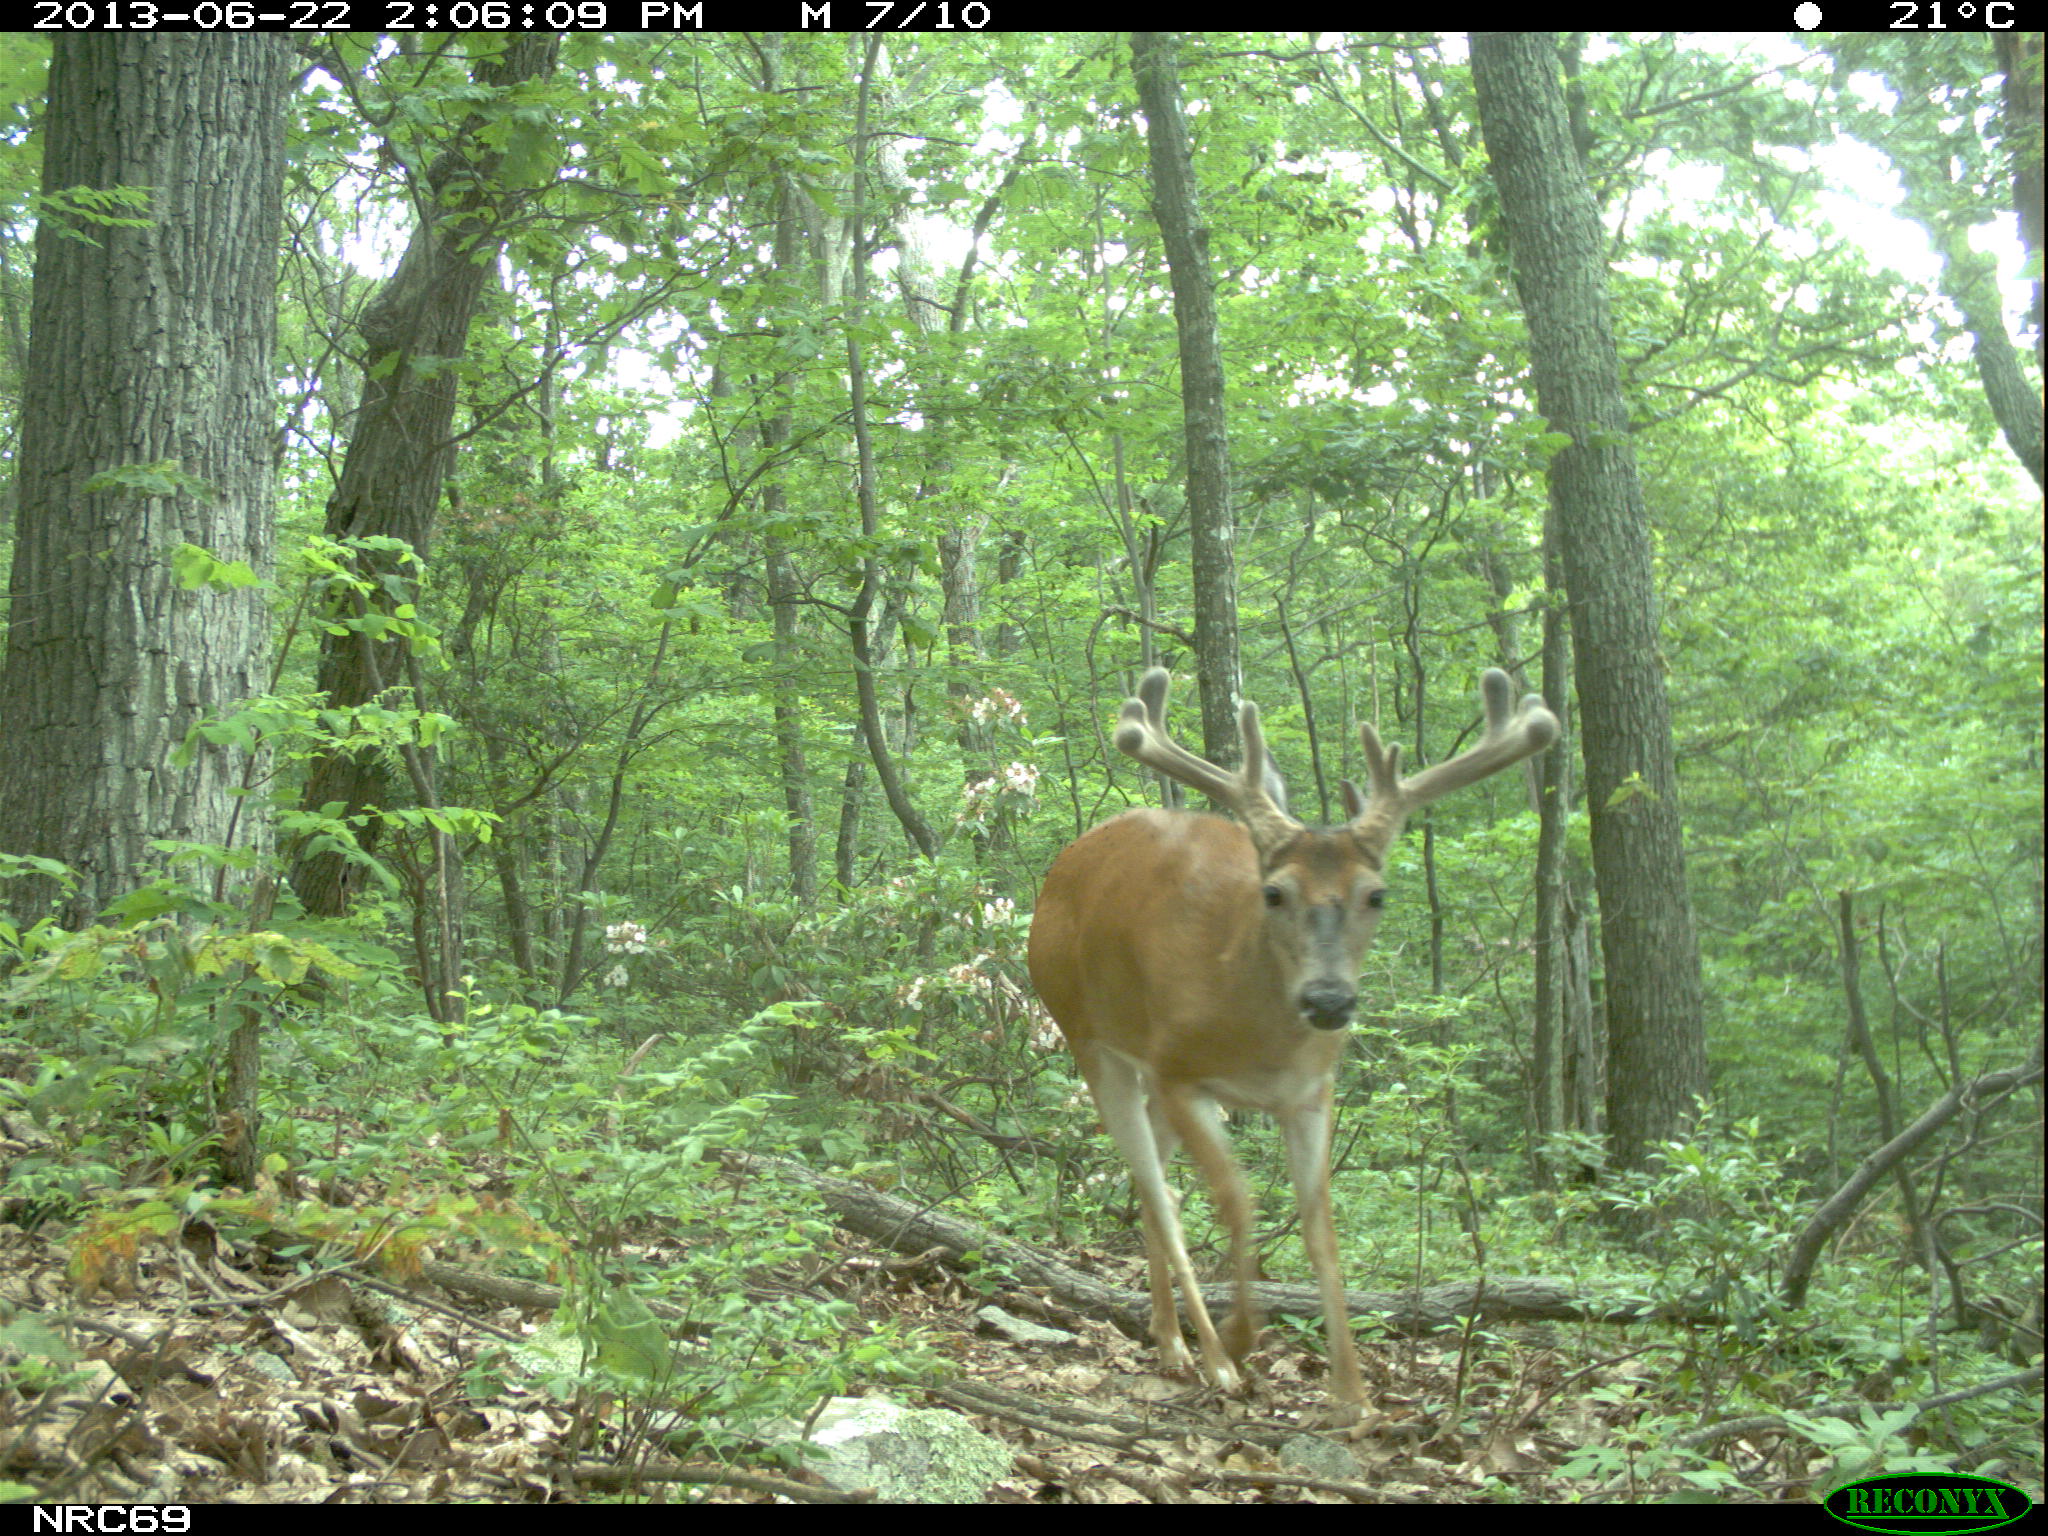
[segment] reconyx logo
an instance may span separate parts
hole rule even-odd
[[[1987,1530],[2015,1521],[2032,1508],[2026,1492],[2007,1483],[1966,1474],[1918,1474],[1867,1478],[1838,1487],[1826,1496],[1823,1507],[1844,1523],[1878,1533],[1940,1533],[1944,1536]]]

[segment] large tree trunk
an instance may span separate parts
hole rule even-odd
[[[1138,32],[1132,35],[1133,70],[1146,119],[1155,212],[1169,264],[1180,353],[1194,606],[1194,629],[1205,758],[1224,767],[1239,761],[1237,714],[1241,688],[1234,544],[1225,413],[1225,384],[1208,253],[1209,232],[1199,206],[1172,38],[1166,34]]]
[[[2005,76],[2002,93],[2004,113],[2000,136],[2011,158],[2014,181],[2014,197],[2024,252],[2037,259],[2048,244],[2048,234],[2044,234],[2044,118],[2043,41],[2040,33],[2002,32],[1994,35],[1994,47]],[[2031,319],[2037,338],[2037,367],[2043,362],[2048,336],[2043,336],[2043,282],[2039,265],[2034,267]]]
[[[1944,259],[1941,287],[1960,311],[1971,333],[1973,356],[1991,413],[2011,451],[2040,488],[2048,484],[2048,466],[2044,466],[2044,439],[2041,395],[2026,376],[2021,361],[2023,354],[2006,331],[1994,259],[1971,250],[1963,231],[1932,210],[1923,219]]]
[[[1554,43],[1549,34],[1472,34],[1472,65],[1479,110],[1530,338],[1539,405],[1551,428],[1572,440],[1550,463],[1549,482],[1569,600],[1604,961],[1609,1032],[1608,1128],[1617,1162],[1636,1167],[1654,1142],[1679,1134],[1707,1085],[1698,955],[1686,882],[1670,718],[1659,647],[1648,522],[1632,446],[1604,278],[1600,229],[1592,196],[1572,146]]]
[[[267,608],[255,588],[181,587],[169,554],[187,542],[269,575],[273,534],[275,293],[289,52],[282,36],[104,34],[55,38],[45,123],[44,197],[59,200],[40,215],[6,657],[0,692],[8,748],[0,757],[0,850],[64,860],[82,877],[61,913],[75,927],[136,882],[154,839],[267,847],[269,823],[232,792],[251,783],[258,765],[227,746],[201,746],[189,767],[169,762],[192,725],[267,689]],[[146,222],[122,228],[59,211],[69,190],[147,187]],[[55,888],[39,881],[17,883],[10,895],[22,917],[36,917]]]
[[[436,511],[454,449],[451,431],[460,380],[451,362],[460,358],[506,223],[508,198],[496,181],[504,159],[502,128],[504,108],[473,111],[425,172],[419,191],[420,222],[398,268],[365,312],[361,328],[365,365],[362,401],[341,474],[326,510],[326,533],[336,539],[388,536],[403,540],[424,559],[430,547]],[[330,708],[348,710],[403,682],[402,642],[374,640],[352,628],[323,638],[317,683]],[[388,803],[392,792],[382,754],[367,752],[324,754],[310,768],[303,804],[311,808],[338,801],[346,818]],[[495,97],[552,69],[560,40],[551,34],[505,38],[475,64],[474,79]],[[292,872],[293,885],[310,912],[336,916],[347,910],[359,872],[333,853],[300,858]],[[378,577],[410,576],[389,553],[365,551],[361,569]],[[374,849],[378,826],[373,819],[358,834],[365,849]],[[377,600],[388,608],[401,600],[383,589]]]

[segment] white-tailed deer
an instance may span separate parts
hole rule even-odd
[[[1243,768],[1227,773],[1172,742],[1164,725],[1170,674],[1153,668],[1124,707],[1114,740],[1123,752],[1236,812],[1243,825],[1214,816],[1154,809],[1131,810],[1091,829],[1062,852],[1047,874],[1031,925],[1028,958],[1033,985],[1066,1037],[1106,1127],[1129,1165],[1141,1207],[1149,1263],[1153,1337],[1168,1370],[1190,1364],[1175,1309],[1174,1283],[1185,1299],[1206,1379],[1231,1390],[1259,1325],[1250,1296],[1249,1193],[1224,1140],[1218,1105],[1263,1110],[1280,1122],[1306,1248],[1326,1315],[1332,1393],[1342,1404],[1366,1405],[1336,1248],[1328,1184],[1334,1074],[1357,999],[1357,979],[1383,903],[1385,856],[1407,817],[1424,804],[1541,751],[1557,737],[1557,720],[1533,694],[1515,706],[1510,678],[1494,669],[1482,677],[1485,731],[1470,750],[1403,780],[1397,747],[1383,747],[1371,724],[1361,728],[1371,799],[1343,783],[1348,824],[1314,831],[1289,816],[1253,703],[1242,705]],[[1177,1146],[1187,1146],[1231,1235],[1237,1303],[1219,1340],[1191,1264],[1165,1166]]]

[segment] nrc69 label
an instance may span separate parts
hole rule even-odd
[[[76,1533],[80,1536],[163,1536],[181,1536],[192,1529],[191,1509],[187,1506],[102,1504],[98,1505],[32,1505],[32,1532]]]

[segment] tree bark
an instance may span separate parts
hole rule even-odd
[[[782,786],[786,826],[788,872],[791,894],[804,909],[814,907],[817,897],[817,830],[803,735],[803,712],[797,681],[802,663],[797,623],[798,587],[794,565],[784,542],[770,534],[766,540],[767,586],[772,615],[774,652],[773,711],[778,771]],[[763,427],[764,448],[774,454],[786,439],[790,420],[782,414]],[[782,501],[782,484],[776,479],[763,487],[763,507],[772,516]]]
[[[803,732],[802,696],[798,683],[803,661],[798,609],[803,590],[788,542],[777,526],[787,515],[786,460],[794,423],[790,397],[796,375],[779,364],[768,381],[768,397],[773,403],[760,428],[760,446],[764,465],[760,483],[766,594],[771,614],[774,659],[768,684],[784,810],[789,889],[800,906],[807,910],[816,905],[818,884],[816,819]],[[774,231],[772,254],[774,269],[792,294],[802,291],[808,267],[798,186],[785,175],[773,185]],[[761,89],[768,94],[787,89],[780,74],[782,41],[770,33],[760,42]]]
[[[451,432],[460,378],[451,364],[465,352],[469,328],[506,226],[512,197],[496,183],[505,158],[502,101],[513,88],[552,71],[560,39],[551,35],[511,35],[474,65],[473,76],[499,107],[471,112],[422,177],[419,193],[420,222],[401,262],[364,314],[361,331],[365,363],[362,402],[337,486],[326,507],[325,532],[333,539],[388,537],[403,540],[424,560],[429,553],[439,499],[455,451]],[[352,629],[323,637],[317,684],[330,708],[345,710],[364,704],[403,675],[395,643]],[[310,809],[338,801],[346,818],[387,802],[393,792],[382,753],[326,752],[309,769],[303,803]],[[299,858],[291,881],[308,910],[324,916],[345,913],[361,873],[335,853]],[[363,551],[361,567],[381,577],[408,575],[389,552]],[[358,832],[363,848],[374,851],[378,824],[372,819]],[[386,591],[379,601],[392,606],[402,599]]]
[[[1133,70],[1146,120],[1155,213],[1168,259],[1180,353],[1194,606],[1194,633],[1205,757],[1223,767],[1239,761],[1237,717],[1241,688],[1233,519],[1225,412],[1226,390],[1208,251],[1209,229],[1202,216],[1181,99],[1174,41],[1168,34],[1141,32],[1132,34]]]
[[[1567,833],[1576,793],[1574,766],[1575,722],[1569,703],[1573,657],[1568,617],[1555,600],[1544,607],[1542,693],[1552,703],[1560,723],[1560,743],[1537,758],[1539,812],[1535,976],[1536,1028],[1532,1060],[1536,1130],[1540,1136],[1562,1131],[1599,1132],[1605,1051],[1599,1040],[1591,991],[1590,949],[1583,895],[1584,875],[1569,851]],[[1556,544],[1555,517],[1547,519],[1544,556],[1546,589],[1561,601],[1566,591]]]
[[[2022,354],[2006,331],[1993,259],[1970,250],[1959,229],[1953,231],[1928,220],[1946,261],[1941,286],[1960,311],[1971,333],[1973,357],[1988,405],[2009,448],[2041,489],[2045,485],[2042,398],[2021,367]]]
[[[202,744],[188,767],[169,762],[193,725],[267,689],[268,609],[256,587],[183,589],[168,556],[187,543],[267,577],[272,567],[276,278],[289,52],[277,36],[103,34],[55,38],[45,124],[44,196],[57,199],[74,189],[147,188],[146,222],[130,227],[93,224],[52,208],[39,218],[6,656],[0,687],[8,750],[0,756],[0,850],[63,860],[81,876],[59,919],[75,928],[133,885],[152,861],[152,839],[267,848],[269,824],[232,792],[255,783],[263,764],[228,746]],[[37,880],[13,882],[7,898],[24,920],[38,918],[56,887]]]
[[[966,1265],[969,1253],[996,1260],[1014,1281],[1040,1289],[1082,1315],[1108,1320],[1134,1340],[1148,1337],[1151,1302],[1145,1291],[1112,1286],[1048,1253],[948,1213],[939,1201],[906,1198],[816,1171],[793,1159],[727,1150],[717,1156],[733,1172],[784,1179],[815,1191],[832,1212],[835,1224],[904,1254],[938,1250],[948,1262]],[[1487,1324],[1512,1321],[1638,1321],[1646,1317],[1706,1322],[1712,1313],[1682,1303],[1653,1305],[1639,1295],[1597,1299],[1551,1279],[1489,1277],[1393,1292],[1346,1291],[1347,1312],[1367,1316],[1393,1334],[1421,1337],[1456,1329],[1467,1319]],[[1315,1285],[1258,1282],[1250,1290],[1263,1314],[1308,1321],[1320,1318],[1324,1307]],[[1225,1312],[1237,1300],[1233,1283],[1202,1287],[1206,1305]]]
[[[2038,1041],[2024,1064],[1957,1082],[1910,1125],[1868,1155],[1844,1184],[1825,1199],[1790,1245],[1786,1257],[1779,1292],[1789,1306],[1802,1307],[1821,1253],[1873,1188],[1967,1106],[1985,1114],[1993,1098],[2042,1082],[2042,1050]]]
[[[1699,960],[1687,888],[1670,716],[1659,644],[1648,520],[1632,447],[1602,263],[1602,239],[1594,201],[1572,146],[1553,39],[1547,34],[1474,33],[1471,60],[1479,110],[1527,324],[1539,405],[1551,428],[1572,440],[1551,460],[1549,482],[1569,600],[1607,989],[1609,1037],[1608,1130],[1617,1164],[1639,1167],[1655,1142],[1680,1134],[1707,1085]]]
[[[879,534],[880,521],[875,468],[866,404],[867,375],[857,330],[849,329],[846,339],[850,411],[856,450],[856,491],[863,538],[870,546],[862,561],[863,583],[848,616],[855,684],[863,732],[883,795],[910,842],[929,860],[938,856],[940,841],[912,800],[889,747],[881,716],[876,673],[879,648],[873,640],[873,609],[883,590],[882,562],[872,547]],[[851,219],[854,235],[850,280],[851,306],[856,319],[866,310],[867,266],[863,241],[869,104],[879,55],[879,41],[868,49],[859,87],[856,111]]]
[[[2001,137],[2012,160],[2014,181],[2014,198],[2024,250],[2037,259],[2048,244],[2044,234],[2044,54],[2041,34],[2002,31],[1993,37],[1997,59],[2005,74],[2002,94],[2004,107]],[[2048,336],[2043,336],[2043,281],[2037,266],[2033,280],[2032,324],[2037,336],[2037,366],[2043,365]]]

